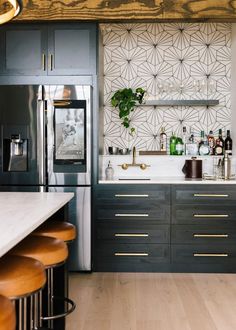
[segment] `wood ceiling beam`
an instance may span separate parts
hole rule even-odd
[[[154,20],[158,21],[175,20],[187,20],[236,21],[236,0],[146,0],[136,1],[128,0],[124,1],[120,0],[23,0],[23,11],[14,21],[38,21],[61,20],[93,20],[104,21],[137,20]]]

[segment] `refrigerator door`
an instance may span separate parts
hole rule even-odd
[[[69,261],[69,271],[91,271],[91,187],[49,187],[49,192],[74,192],[75,196],[69,203],[69,208],[68,221],[76,226],[77,230],[77,237],[69,246],[70,250]]]
[[[17,185],[36,185],[43,184],[40,180],[39,176],[38,153],[38,144],[39,142],[37,134],[38,116],[40,112],[42,96],[42,86],[32,85],[10,85],[6,86],[0,86],[0,134],[1,138],[0,149],[0,184]]]
[[[48,185],[70,186],[87,185],[91,185],[91,86],[80,85],[51,85],[44,87],[45,102],[47,110],[47,153],[48,175]]]

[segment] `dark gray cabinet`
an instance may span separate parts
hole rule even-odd
[[[4,26],[0,32],[1,49],[0,58],[0,75],[32,75],[36,76],[53,75],[79,75],[96,74],[96,24],[84,23],[76,23],[72,24],[64,23],[62,24],[50,24],[28,25],[21,24]]]
[[[96,186],[95,195],[94,234],[94,271],[121,271],[134,272],[138,271],[203,272],[236,272],[236,226],[236,185],[209,184],[199,185],[193,184],[189,185],[124,185],[104,185]]]
[[[100,185],[96,187],[95,198],[94,248],[94,271],[162,271],[170,262],[170,187],[167,185],[156,186],[144,185]]]

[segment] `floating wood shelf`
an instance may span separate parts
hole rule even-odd
[[[213,100],[149,100],[145,102],[142,106],[214,106],[219,104],[219,100],[215,100],[211,99]]]

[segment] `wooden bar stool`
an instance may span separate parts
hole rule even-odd
[[[32,233],[32,235],[39,236],[46,236],[55,238],[60,239],[67,243],[74,240],[76,237],[76,227],[72,224],[67,222],[59,221],[49,221],[44,223]]]
[[[24,329],[28,329],[27,324],[27,315],[28,297],[30,297],[30,329],[36,329],[39,323],[38,308],[37,304],[38,298],[38,294],[40,294],[46,282],[46,278],[45,267],[40,261],[30,258],[22,256],[7,255],[0,258],[0,294],[5,296],[17,302],[18,300],[18,327],[20,330]]]
[[[15,308],[13,304],[7,297],[3,296],[0,295],[0,330],[15,330],[16,328],[16,321]]]
[[[64,317],[71,313],[75,308],[75,303],[71,300],[67,298],[61,297],[62,302],[63,306],[66,301],[71,307],[65,312],[61,313],[57,315],[53,315],[54,297],[54,268],[62,265],[66,260],[68,256],[68,249],[67,245],[64,241],[57,239],[49,237],[39,236],[29,236],[15,247],[15,248],[11,250],[11,254],[16,255],[31,257],[36,259],[43,263],[47,271],[48,300],[48,315],[41,318],[43,320],[48,320],[48,326],[53,329],[53,320],[55,319]],[[42,321],[39,325],[42,326]]]

